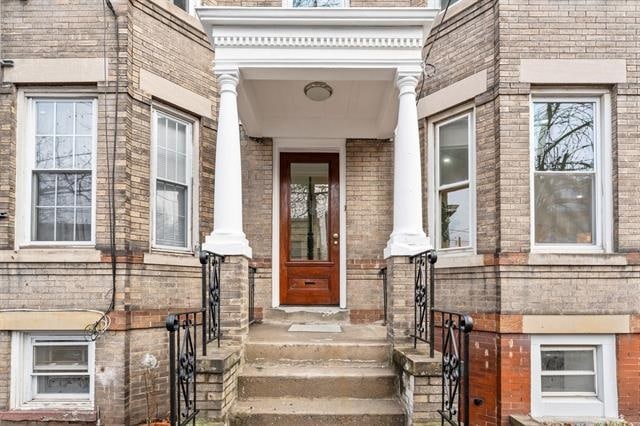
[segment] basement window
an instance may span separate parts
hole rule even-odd
[[[615,345],[615,336],[585,335],[546,335],[544,336],[532,336],[531,358],[532,392],[532,415],[536,417],[617,417],[617,409]]]
[[[80,409],[89,410],[93,409],[94,393],[94,343],[87,340],[85,336],[80,334],[67,335],[55,334],[14,332],[12,340],[12,385],[11,404],[13,409]]]

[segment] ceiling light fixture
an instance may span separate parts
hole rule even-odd
[[[317,102],[324,101],[333,95],[333,90],[331,86],[324,82],[316,81],[308,84],[304,87],[304,92],[307,97],[312,100]]]

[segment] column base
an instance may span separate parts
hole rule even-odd
[[[207,251],[226,256],[235,255],[244,256],[249,259],[252,259],[252,250],[249,245],[248,241],[245,237],[244,233],[223,233],[214,231],[212,234],[207,236],[201,247],[202,250]]]
[[[396,256],[412,256],[425,251],[430,250],[433,248],[429,239],[423,231],[414,234],[406,233],[392,233],[383,254],[385,259]]]

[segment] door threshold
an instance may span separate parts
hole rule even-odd
[[[281,305],[270,309],[281,310],[288,313],[301,312],[331,313],[348,311],[348,309],[342,308],[338,306],[334,305]]]

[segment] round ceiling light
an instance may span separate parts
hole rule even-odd
[[[331,86],[324,82],[315,81],[308,84],[304,87],[304,92],[307,97],[312,100],[317,102],[324,101],[332,96],[333,90]]]

